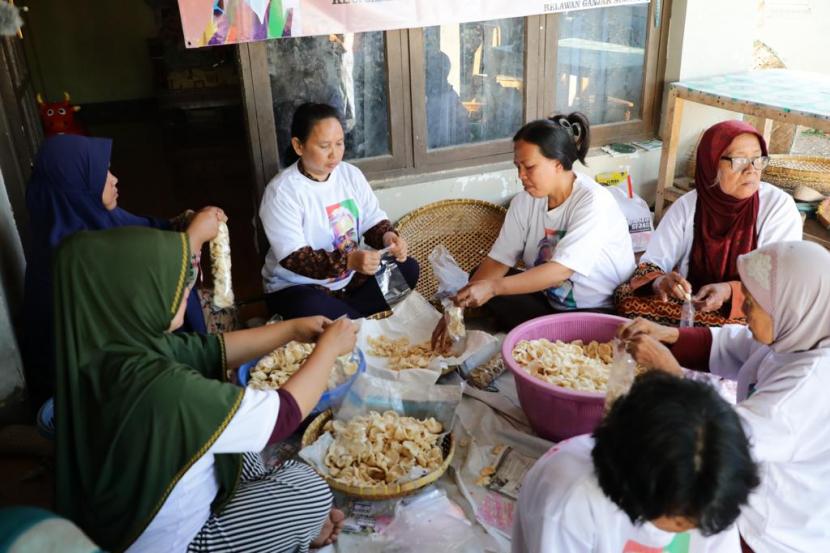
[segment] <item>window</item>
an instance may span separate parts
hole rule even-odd
[[[424,28],[424,65],[427,149],[434,149],[507,138],[513,135],[523,122],[524,96],[525,19],[513,19]]]
[[[556,50],[556,95],[555,104],[557,112],[581,111],[586,114],[593,125],[598,125],[630,121],[638,116],[642,108],[642,92],[647,30],[648,5],[615,7],[566,13],[559,16]]]
[[[293,113],[298,106],[306,102],[328,103],[341,112],[346,134],[346,159],[354,160],[390,154],[387,81],[384,35],[381,31],[369,33],[333,35],[325,37],[306,37],[266,42],[268,69],[279,153],[285,152],[290,145],[290,129]]]
[[[659,11],[657,2],[633,6],[619,6],[529,17],[437,26],[395,31],[282,39],[239,46],[254,165],[263,187],[277,171],[280,154],[289,146],[290,122],[294,109],[304,101],[328,102],[341,109],[347,132],[346,159],[358,165],[371,179],[511,160],[511,138],[522,123],[558,112],[583,111],[592,123],[593,145],[655,135],[657,128],[655,106],[659,93],[658,65],[671,6]]]

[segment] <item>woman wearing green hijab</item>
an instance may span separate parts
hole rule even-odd
[[[185,234],[130,227],[94,232],[80,232],[62,243],[55,260],[55,318],[58,362],[56,403],[57,507],[60,514],[72,520],[100,546],[111,551],[306,551],[310,545],[322,545],[335,540],[343,514],[331,508],[331,491],[308,466],[289,461],[272,471],[266,471],[258,454],[267,443],[287,437],[319,400],[336,357],[354,348],[356,329],[351,322],[312,317],[246,330],[208,336],[172,333],[182,322],[187,295],[197,276],[195,259],[203,243],[215,236],[222,212],[207,212]],[[278,392],[244,389],[222,381],[225,369],[264,354],[292,339],[317,342],[317,347],[301,369]]]

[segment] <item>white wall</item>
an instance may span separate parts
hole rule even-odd
[[[830,49],[830,33],[827,28],[830,21],[830,0],[802,0],[784,8],[784,2],[771,0],[761,0],[762,8],[757,27],[757,38],[765,43],[775,51],[789,69],[816,72],[825,74],[830,73],[830,62],[827,54]]]
[[[674,0],[670,29],[665,78],[666,83],[722,74],[748,71],[752,65],[752,48],[758,16],[757,0]],[[684,163],[693,152],[701,133],[711,125],[728,118],[740,118],[738,114],[697,104],[685,103],[678,155],[677,176],[686,169]]]
[[[522,190],[513,163],[500,163],[477,168],[473,173],[469,170],[447,171],[405,179],[392,179],[372,182],[381,205],[394,222],[410,211],[429,203],[452,198],[471,198],[506,205],[515,193]],[[586,160],[588,166],[577,163],[574,169],[592,176],[600,172],[615,171],[627,166],[630,171],[636,192],[651,203],[654,198],[660,153],[658,150],[614,158],[598,150],[592,150]]]

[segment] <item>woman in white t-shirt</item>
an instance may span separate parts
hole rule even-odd
[[[306,316],[323,315],[333,319],[346,315],[353,319],[368,316],[389,308],[374,276],[380,266],[382,250],[386,249],[411,288],[415,288],[419,270],[417,262],[407,256],[407,245],[380,208],[371,187],[357,167],[343,161],[345,136],[337,110],[326,104],[306,103],[297,108],[292,121],[291,142],[285,156],[289,166],[271,180],[264,193],[259,212],[270,246],[262,272],[267,304],[271,313],[278,313],[287,319]],[[373,250],[359,248],[361,239]]]
[[[772,243],[740,257],[738,262],[748,326],[730,325],[720,328],[671,328],[638,318],[621,331],[621,337],[629,341],[629,349],[641,364],[676,373],[680,373],[680,366],[709,372],[737,382],[737,413],[743,420],[751,440],[753,457],[760,463],[762,482],[757,491],[752,494],[738,521],[739,530],[748,547],[760,553],[830,551],[830,404],[827,400],[830,376],[830,252],[810,241]]]
[[[630,317],[641,316],[657,322],[676,326],[680,320],[682,304],[687,294],[692,294],[697,312],[696,323],[708,326],[745,323],[736,266],[738,256],[769,243],[802,239],[802,221],[792,197],[774,186],[761,181],[761,173],[769,161],[766,144],[762,136],[749,124],[741,121],[729,120],[714,125],[705,132],[698,147],[695,176],[696,189],[682,196],[669,208],[651,239],[636,271],[615,293],[615,303],[620,314]]]
[[[486,306],[495,316],[500,326],[507,330],[529,319],[556,312],[589,309],[611,309],[613,291],[634,270],[635,264],[627,222],[612,194],[586,175],[573,171],[573,164],[578,160],[583,163],[591,142],[589,122],[583,114],[576,112],[527,123],[514,136],[514,162],[524,189],[513,198],[500,233],[488,256],[474,273],[469,284],[457,294],[456,303],[463,307]],[[444,327],[438,326],[435,336],[436,346]],[[526,270],[519,272],[512,268],[522,262]]]
[[[592,436],[579,436],[558,444],[537,462],[525,476],[516,508],[512,540],[512,553],[624,553],[647,552],[696,553],[738,553],[739,539],[734,523],[753,488],[758,485],[758,469],[751,459],[748,440],[733,409],[710,385],[654,371],[638,378],[628,393],[617,400]]]

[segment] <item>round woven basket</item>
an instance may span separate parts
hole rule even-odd
[[[318,472],[332,488],[350,496],[364,499],[375,500],[391,499],[408,495],[436,481],[445,473],[451,462],[455,451],[455,440],[450,432],[443,439],[441,446],[444,457],[443,463],[434,471],[418,479],[402,484],[389,484],[381,486],[367,487],[358,487],[347,485],[325,474]],[[303,434],[302,446],[306,447],[314,443],[323,432],[323,426],[332,418],[333,414],[331,410],[327,410],[315,418],[309,425]]]
[[[830,158],[813,156],[783,155],[770,155],[770,164],[763,172],[763,180],[783,188],[793,189],[800,185],[808,186],[823,194],[830,194]]]
[[[427,257],[437,245],[443,244],[448,250],[462,269],[469,272],[476,268],[488,254],[499,233],[505,217],[506,209],[490,202],[468,199],[452,199],[429,204],[410,212],[398,221],[397,230],[408,243],[409,254],[420,261],[420,275],[416,290],[428,300],[432,299],[437,291],[438,284]]]

